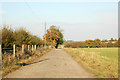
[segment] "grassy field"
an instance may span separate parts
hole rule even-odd
[[[93,73],[94,75],[95,73],[95,77],[100,78],[118,78],[118,48],[65,48],[64,50],[72,56],[74,60],[75,60],[89,71]]]

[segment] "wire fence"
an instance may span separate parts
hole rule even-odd
[[[14,44],[12,48],[2,48],[1,45],[0,46],[1,47],[0,50],[1,52],[2,50],[2,54],[14,54],[14,52],[15,50],[15,53],[20,52],[24,53],[26,51],[30,51],[31,52],[35,51],[39,49],[40,50],[42,50],[46,48],[50,48],[52,47],[48,46],[45,47],[41,45],[42,46],[38,45],[24,45],[24,44],[20,47],[15,45]]]
[[[15,64],[21,60],[22,59],[28,59],[29,57],[36,56],[37,57],[43,54],[41,53],[46,49],[51,48],[49,46],[43,47],[45,46],[33,45],[24,45],[24,44],[20,47],[19,47],[15,45],[13,45],[13,48],[2,48],[0,44],[0,51],[2,51],[2,57],[1,55],[2,59],[2,66],[3,64],[2,68],[4,69],[9,66],[13,64]]]

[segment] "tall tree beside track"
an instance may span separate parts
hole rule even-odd
[[[51,26],[50,27],[47,31],[46,36],[47,41],[47,45],[53,45],[56,49],[58,46],[58,45],[63,43],[63,37],[62,30],[61,30],[57,27],[53,25]],[[43,37],[45,40],[45,35]]]
[[[41,39],[38,37],[31,34],[24,29],[22,28],[19,29],[14,31],[14,30],[8,27],[3,27],[2,30],[2,47],[5,48],[12,48],[13,47],[13,43],[14,44],[19,47],[23,46],[22,45],[22,44],[31,45],[42,45],[43,43],[42,39]]]
[[[2,47],[9,48],[13,46],[15,40],[14,33],[14,32],[11,28],[7,27],[4,26],[2,30]]]
[[[21,29],[15,31],[14,35],[16,38],[15,39],[15,43],[17,46],[21,46],[23,44],[27,44],[31,43],[31,35],[28,33],[30,32],[28,32],[24,29],[21,28]]]

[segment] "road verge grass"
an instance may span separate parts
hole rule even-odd
[[[88,48],[90,49],[86,48],[65,48],[64,50],[70,55],[72,56],[75,61],[76,61],[88,70],[94,74],[95,74],[95,77],[98,78],[118,78],[118,49],[116,48],[106,48],[108,49],[104,48]]]

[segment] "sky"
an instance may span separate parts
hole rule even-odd
[[[4,24],[11,25],[12,28],[17,29],[21,27],[23,27],[33,34],[41,38],[43,38],[44,32],[44,24],[45,20],[47,24],[47,29],[52,25],[54,25],[60,27],[63,31],[65,41],[66,40],[83,41],[89,39],[94,39],[98,38],[102,40],[105,39],[109,39],[113,37],[114,38],[118,38],[118,3],[116,2],[74,2],[53,2],[55,1],[49,2],[42,2],[44,1],[38,2],[29,2],[24,0],[23,2],[1,2],[0,5],[0,14],[3,16],[0,16],[2,18],[0,22],[1,22],[0,24]]]

